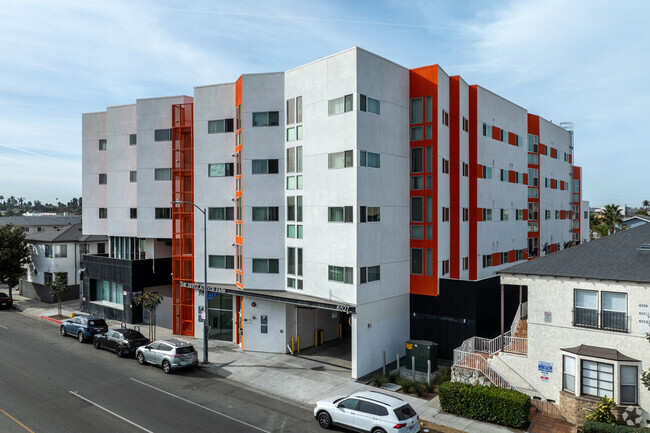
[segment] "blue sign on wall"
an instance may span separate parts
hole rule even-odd
[[[553,371],[553,364],[549,362],[539,361],[538,362],[538,370],[543,373],[552,373]]]
[[[218,296],[218,293],[212,292],[208,292],[208,300],[212,299]]]

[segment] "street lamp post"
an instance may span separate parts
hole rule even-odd
[[[208,301],[207,278],[207,256],[208,258],[207,249],[207,209],[201,209],[199,206],[192,202],[186,201],[172,201],[171,204],[190,204],[192,205],[203,214],[204,242],[204,286],[203,284],[204,292],[204,314],[205,316],[203,321],[204,325],[203,340],[203,364],[209,363],[208,356],[208,335],[209,331],[208,318]]]

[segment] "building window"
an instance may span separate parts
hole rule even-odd
[[[234,255],[209,255],[208,264],[208,268],[227,269],[234,269]]]
[[[372,168],[380,168],[380,154],[361,150],[359,156],[359,166],[367,167]]]
[[[492,133],[492,128],[489,124],[483,123],[482,130],[483,136],[490,137],[491,139]]]
[[[462,127],[463,131],[469,132],[469,123],[468,119],[463,116],[462,119]]]
[[[464,177],[468,177],[469,169],[469,167],[467,163],[463,162],[462,165],[462,174]]]
[[[419,248],[411,248],[411,274],[422,275],[423,273],[423,250]]]
[[[415,98],[410,100],[410,124],[418,124],[423,123],[423,98]]]
[[[330,153],[328,156],[328,168],[331,169],[344,168],[353,167],[353,150],[349,150],[344,152]]]
[[[468,257],[464,257],[463,260],[463,270],[468,270],[469,266],[469,259]]]
[[[208,177],[219,177],[234,176],[234,163],[216,163],[214,164],[208,164]]]
[[[367,282],[371,282],[380,280],[380,266],[373,266],[371,267],[361,267],[359,275],[359,283],[362,284]]]
[[[515,261],[518,261],[523,260],[523,250],[515,250]]]
[[[469,210],[468,208],[464,208],[462,209],[463,217],[462,215],[463,221],[468,221],[469,219]]]
[[[274,174],[278,173],[278,159],[267,159],[269,160],[263,159],[265,160],[252,160],[252,174]]]
[[[487,254],[482,256],[483,268],[491,267],[492,265],[492,258],[491,254]]]
[[[275,273],[275,274],[279,273],[279,259],[260,259],[252,258],[252,272],[255,273]]]
[[[482,221],[491,221],[492,219],[492,209],[487,208],[483,208],[482,211]]]
[[[137,181],[137,171],[130,171],[129,174],[130,178],[130,182],[132,183],[136,183]]]
[[[419,141],[424,139],[422,126],[419,126],[415,127],[411,127],[411,141]]]
[[[349,284],[353,284],[353,269],[349,267],[345,267],[333,266],[329,265],[328,268],[328,281],[335,281],[344,283]]]
[[[252,207],[252,221],[278,221],[278,207]]]
[[[137,134],[130,134],[129,137],[129,144],[132,146],[137,144]]]
[[[252,113],[252,127],[276,126],[280,125],[279,124],[279,111],[270,111],[268,112],[256,112]]]
[[[563,380],[562,389],[571,393],[575,395],[575,358],[569,356],[563,355]]]
[[[482,166],[482,175],[481,177],[485,179],[492,179],[492,167],[490,167]]]
[[[137,208],[130,208],[130,219],[137,219]]]
[[[171,168],[156,168],[154,171],[154,179],[157,181],[164,181],[171,180]]]
[[[411,222],[423,222],[423,197],[411,197]]]
[[[117,283],[104,280],[97,280],[91,279],[90,290],[90,301],[102,301],[117,304],[123,304],[124,300],[123,290],[124,290],[122,283]]]
[[[334,99],[328,101],[328,115],[330,116],[352,111],[353,109],[353,96],[354,95],[350,94]]]
[[[582,290],[576,289],[574,292],[574,325],[579,326],[594,327],[598,327],[598,292],[590,290]]]
[[[441,214],[442,218],[442,222],[446,222],[449,221],[450,216],[449,209],[450,208],[444,207],[443,206]]]
[[[107,174],[103,173],[99,173],[99,184],[107,184]]]
[[[53,280],[53,274],[50,272],[44,272],[44,285],[47,286],[51,284]]]
[[[164,141],[171,141],[171,129],[157,129],[155,130],[154,131],[154,140],[155,142]]]
[[[508,252],[503,252],[501,253],[500,254],[500,263],[503,264],[509,263],[509,256]]]
[[[442,275],[445,275],[449,273],[449,269],[450,263],[449,265],[449,260],[443,260],[442,263]]]
[[[442,173],[448,174],[449,172],[449,161],[443,158],[441,162],[441,167]]]
[[[637,384],[638,370],[636,366],[632,366],[620,365],[620,403],[634,405],[638,403],[638,393]]]
[[[423,171],[423,167],[422,148],[418,147],[419,148],[411,148],[411,173],[420,173]]]
[[[500,212],[500,217],[501,221],[507,221],[509,218],[509,210],[507,209],[501,209]]]
[[[359,110],[362,111],[371,113],[379,115],[380,113],[380,101],[366,96],[367,95],[360,95],[359,104]]]
[[[613,397],[613,392],[614,370],[613,365],[593,361],[581,360],[582,395],[589,395],[597,397],[604,397],[606,396]]]
[[[57,258],[63,258],[67,257],[67,245],[56,245],[54,248],[54,257]]]
[[[421,176],[412,176],[410,177],[411,185],[411,189],[414,190],[420,190],[424,188],[424,184],[423,177]]]
[[[208,214],[207,216],[208,220],[234,220],[234,207],[213,207],[208,209]]]
[[[441,117],[441,123],[446,126],[450,125],[449,124],[449,117],[447,112],[443,109],[442,108]]]
[[[104,151],[106,150],[107,140],[105,139],[100,139],[99,142],[99,149],[100,151]]]
[[[231,118],[229,119],[212,120],[208,121],[208,134],[223,133],[230,132],[234,132],[234,119]]]
[[[99,208],[98,211],[99,211],[98,213],[99,219],[106,219],[107,217],[107,208]]]
[[[353,206],[346,206],[344,207],[328,207],[328,222],[338,222],[353,223]]]
[[[155,208],[155,219],[171,219],[171,208]]]
[[[606,329],[624,331],[628,331],[627,320],[627,295],[624,293],[602,292],[601,313],[601,328]]]

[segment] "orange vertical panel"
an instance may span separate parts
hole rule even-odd
[[[492,266],[497,266],[501,264],[500,261],[500,253],[492,253]]]
[[[469,87],[469,186],[469,280],[476,280],[478,273],[477,224],[478,220],[477,197],[477,178],[478,136],[478,113],[478,88],[475,84]]]
[[[516,261],[516,250],[510,250],[508,253],[508,261],[511,263]]]
[[[449,174],[450,180],[450,277],[457,279],[460,277],[460,222],[461,218],[460,193],[460,129],[462,125],[460,125],[460,76],[455,76],[449,78],[450,92],[450,161],[450,170]]]
[[[238,224],[242,231],[239,236],[235,235],[235,243],[239,246],[239,250],[235,257],[235,270],[237,278],[235,282],[238,287],[243,288],[243,200],[243,195],[242,190],[235,189],[235,198],[239,200],[239,205],[236,204],[235,215],[237,215],[237,207],[241,208],[240,215],[240,219],[235,218],[236,231]],[[243,110],[241,108],[243,97],[243,78],[241,75],[235,84],[235,109],[240,106],[239,113],[239,125],[235,124],[235,138],[239,135],[240,139],[239,144],[235,144],[235,153],[240,153],[240,162],[243,157],[243,145],[244,139],[243,130]],[[235,186],[239,180],[239,185],[243,185],[243,170],[237,174],[237,167],[235,167]],[[241,263],[241,269],[237,269],[237,263]],[[240,262],[239,257],[242,258]]]
[[[496,127],[497,126],[492,126],[492,138],[496,140],[500,140],[500,128]]]

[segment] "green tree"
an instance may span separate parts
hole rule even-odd
[[[0,283],[7,284],[9,288],[9,295],[12,299],[12,288],[18,285],[20,279],[26,272],[25,266],[31,262],[30,251],[29,247],[25,239],[25,234],[22,227],[11,224],[0,226]]]
[[[66,293],[70,292],[70,285],[68,287],[67,274],[62,272],[55,272],[54,278],[47,286],[50,290],[50,294],[53,296],[57,296],[58,306],[58,315],[61,316],[62,315],[61,306],[61,296]]]
[[[157,292],[147,292],[133,300],[136,305],[142,305],[144,309],[148,311],[149,315],[149,338],[151,341],[155,341],[156,335],[156,317],[155,313],[156,309],[161,303],[164,298]]]
[[[622,219],[622,210],[618,205],[614,204],[608,204],[603,207],[602,212],[603,222],[607,227],[609,235],[621,229]]]

